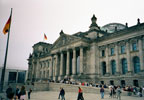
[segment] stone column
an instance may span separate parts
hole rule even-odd
[[[142,43],[142,39],[139,39],[139,51],[140,63],[140,67],[141,71],[144,71],[144,59],[143,52]]]
[[[68,49],[67,54],[67,58],[66,71],[66,75],[69,75],[70,73],[70,51]]]
[[[40,67],[40,63],[41,62],[37,61],[37,67],[36,74],[36,78],[39,79],[39,73]]]
[[[55,76],[55,58],[53,56],[53,68],[52,66],[53,74],[53,79],[56,79],[54,78]]]
[[[83,47],[80,47],[80,74],[84,73],[83,72]]]
[[[115,49],[116,53],[116,74],[119,75],[120,73],[120,67],[119,54],[119,49],[117,44],[117,42],[115,46],[116,50]]]
[[[109,48],[107,44],[106,49],[106,75],[110,75],[111,71],[109,70],[111,69],[110,66],[109,62],[110,64],[109,59]]]
[[[55,76],[58,76],[58,67],[57,69],[58,65],[58,55],[56,53],[55,57],[56,56],[55,69]]]
[[[37,63],[38,62],[34,61],[34,65],[33,76],[33,81],[35,81],[36,77],[36,71]]]
[[[43,76],[44,72],[44,62],[42,62],[42,68],[41,79],[43,79],[43,78],[44,74]]]
[[[128,73],[132,73],[132,66],[131,61],[130,48],[130,44],[127,40],[126,44],[126,48],[127,58],[128,69]]]
[[[29,64],[28,75],[28,80],[29,78],[32,82],[32,69],[33,67],[32,62],[27,63]]]
[[[52,79],[53,73],[53,68],[52,70],[53,64],[53,58],[51,55],[50,62],[49,71],[50,69],[49,74],[50,78]]]
[[[61,52],[61,56],[60,67],[60,75],[63,76],[63,64],[64,56],[63,52]]]
[[[74,47],[73,52],[73,63],[72,70],[72,74],[75,75],[76,73],[76,49]]]

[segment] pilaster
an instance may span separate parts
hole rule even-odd
[[[142,45],[142,39],[140,37],[138,44],[139,42],[139,51],[140,63],[140,68],[143,73],[144,70],[144,59],[143,52],[142,48],[143,50]]]
[[[115,49],[116,53],[116,74],[119,75],[120,73],[120,67],[119,54],[119,49],[117,43],[116,43],[115,47],[116,51]]]
[[[106,49],[106,76],[109,76],[111,72],[110,69],[110,65],[109,62],[110,64],[109,59],[109,48],[107,44]]]
[[[130,48],[130,44],[128,40],[126,43],[126,50],[127,58],[128,70],[128,74],[131,74],[132,72],[132,65],[131,61]]]

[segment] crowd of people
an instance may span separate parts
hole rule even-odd
[[[122,88],[119,86],[115,86],[111,85],[107,88],[109,88],[109,97],[112,98],[118,98],[116,99],[121,100],[121,98]],[[77,100],[84,100],[83,93],[83,92],[82,88],[78,87],[78,93]],[[62,98],[61,99],[61,100],[65,100],[65,90],[61,87],[60,86],[60,91],[58,99]],[[105,89],[103,85],[102,84],[102,88],[101,86],[100,89],[101,99],[104,99]],[[126,91],[128,90],[124,90],[125,88],[122,89],[125,91]],[[135,90],[137,89],[132,89]],[[141,89],[140,90],[141,92]]]
[[[20,89],[17,85],[16,88],[12,88],[9,84],[9,86],[6,91],[6,94],[7,100],[25,100],[26,96],[26,91],[25,86],[21,86],[21,87]],[[28,94],[28,99],[30,99],[30,95],[32,91],[31,87],[30,89],[29,87]]]
[[[128,86],[127,86],[123,88],[123,90],[128,92],[128,96],[131,96],[133,93],[133,95],[137,95],[141,97],[143,96],[144,89],[144,87],[142,88],[143,87],[139,87],[133,86],[134,87]]]
[[[93,85],[93,83],[85,82],[80,82],[72,80],[70,79],[72,78],[68,77],[66,78],[62,79],[64,80],[58,81],[53,81],[53,80],[49,82],[62,83],[66,84],[79,85],[84,86],[97,87],[102,89],[106,88],[109,89],[110,95],[110,97],[114,98],[119,97],[117,98],[121,98],[121,95],[119,95],[123,92],[121,91],[126,91],[128,96],[134,95],[137,96],[141,97],[144,96],[144,86],[142,89],[142,87],[138,87],[134,86],[133,87],[127,86],[117,86],[113,85],[99,84],[94,83]],[[104,97],[104,93],[102,92],[100,92],[102,96],[103,99]]]
[[[133,87],[129,86],[122,86],[124,87],[120,86],[111,85],[101,84],[95,84],[87,82],[80,82],[72,80],[71,79],[70,77],[66,78],[62,79],[64,80],[59,81],[49,80],[49,82],[61,83],[68,84],[83,86],[95,87],[100,88],[101,99],[104,99],[105,90],[107,87],[107,91],[109,88],[109,97],[112,98],[118,98],[116,99],[121,100],[121,95],[122,91],[126,91],[128,96],[135,95],[140,97],[144,96],[144,86],[142,89],[142,87],[138,87],[134,86]],[[6,93],[8,100],[26,100],[23,98],[26,98],[26,94],[26,90],[24,86],[23,87],[22,85],[20,89],[17,85],[16,88],[11,88],[11,86],[9,86],[6,91]],[[78,89],[78,95],[77,100],[84,100],[83,93],[82,89],[79,86]],[[60,91],[58,99],[65,100],[65,91],[61,86]],[[27,93],[28,97],[27,98],[30,99],[30,97],[32,90],[30,87]]]

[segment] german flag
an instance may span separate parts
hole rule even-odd
[[[44,39],[47,40],[47,37],[44,33]]]
[[[9,31],[11,22],[11,14],[6,24],[5,23],[5,27],[3,29],[3,33],[5,34]]]

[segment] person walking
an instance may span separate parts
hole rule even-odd
[[[77,100],[84,100],[83,93],[82,89],[79,87],[78,88],[78,95]]]
[[[30,88],[28,92],[28,99],[30,99],[30,94],[31,96],[32,89]]]
[[[101,98],[102,99],[104,99],[104,87],[102,86],[100,90]]]
[[[110,92],[109,98],[110,96],[112,99],[113,95],[113,88],[111,86],[109,90]]]
[[[20,94],[19,96],[20,92],[20,88],[19,90],[18,86],[16,86],[15,95],[15,100],[20,99]]]
[[[139,96],[142,97],[142,88],[140,86],[139,91]]]
[[[26,92],[25,88],[26,87],[22,86],[20,92],[20,100],[25,100]]]
[[[120,86],[118,86],[117,90],[116,94],[117,92],[117,99],[121,100],[121,91]]]
[[[65,100],[65,90],[61,87],[60,86],[60,91],[58,99],[60,99],[61,96],[61,100]]]

